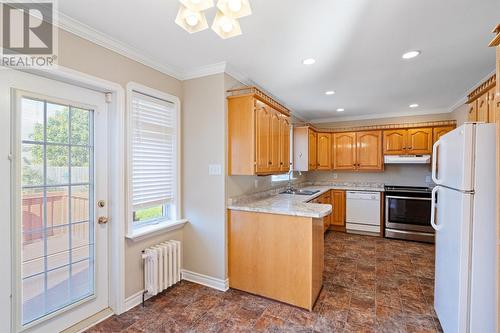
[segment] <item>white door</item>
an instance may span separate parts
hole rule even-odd
[[[435,216],[432,222],[436,230],[435,247],[435,289],[434,306],[441,324],[445,332],[465,333],[468,323],[468,291],[471,242],[472,232],[471,228],[473,195],[439,186],[433,190],[433,197]]]
[[[44,332],[58,332],[108,307],[108,224],[98,224],[99,216],[107,217],[107,114],[104,94],[72,85],[11,70],[2,70],[0,85],[0,105],[3,111],[11,110],[9,122],[0,123],[1,131],[10,131],[11,147],[10,191],[11,208],[11,258],[2,258],[0,262],[2,270],[9,273],[10,283],[3,284],[7,278],[2,279],[2,289],[12,285],[10,307],[11,318],[9,331]],[[2,311],[6,299],[2,298]],[[103,208],[96,203],[102,200]],[[0,332],[6,326],[2,322]],[[7,296],[2,290],[1,297]]]

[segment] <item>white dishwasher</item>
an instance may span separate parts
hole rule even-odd
[[[353,233],[373,235],[380,235],[381,217],[380,211],[381,207],[380,204],[381,200],[380,192],[351,191],[347,191],[346,196],[346,231],[349,233]]]

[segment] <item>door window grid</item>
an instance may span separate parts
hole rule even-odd
[[[94,178],[93,111],[24,97],[22,100],[34,103],[43,103],[42,140],[30,140],[23,137],[22,148],[30,145],[37,148],[42,157],[42,182],[38,185],[24,185],[24,167],[22,184],[23,198],[23,230],[22,234],[23,244],[23,269],[23,300],[22,325],[29,323],[73,303],[77,302],[94,294],[94,233],[93,190]],[[67,181],[56,184],[48,184],[48,158],[47,147],[53,147],[54,158],[62,158],[64,166],[67,171]],[[73,157],[74,147],[87,149],[87,154],[80,163],[79,174],[84,174],[86,168],[88,181],[72,183],[73,177],[72,173],[74,168]],[[66,234],[62,233],[63,238],[67,236],[67,248],[58,252],[48,253],[49,237],[56,235],[55,230],[67,230]],[[62,122],[59,127],[50,126],[48,116],[48,106],[54,106],[62,108],[62,113],[67,113],[67,123]],[[67,210],[61,214],[62,220],[66,219],[67,223],[54,225],[54,208],[57,195],[52,195],[59,189],[64,189],[68,195],[60,195],[60,206],[67,205]],[[24,284],[28,284],[43,276],[43,293],[29,299],[25,299]],[[35,242],[40,242],[40,238],[43,242],[43,255],[36,258],[25,259],[25,247]],[[37,206],[42,219],[40,228],[32,228],[31,208],[31,200]],[[43,268],[42,272],[24,276],[24,267],[38,260],[43,262]],[[83,265],[83,270],[76,274],[85,273],[86,266],[87,281],[83,281],[83,287],[86,283],[88,288],[82,288],[73,274],[74,268]],[[61,274],[67,269],[66,278],[53,286],[49,285],[49,275]],[[25,191],[32,192],[41,191],[42,198],[30,198],[26,200],[30,205],[25,205]],[[49,268],[49,261],[55,257],[67,255],[67,260],[62,260],[61,264],[51,263]],[[62,136],[64,140],[66,130],[66,142],[48,141],[49,137]],[[73,119],[78,113],[83,114],[84,123],[78,124],[78,118],[73,124]],[[57,287],[67,282],[67,292],[57,291]],[[83,250],[87,254],[73,259],[74,252]],[[73,125],[80,125],[80,129],[73,136]],[[76,209],[82,214],[88,218],[78,218],[75,214]],[[61,156],[64,151],[61,147],[66,147],[67,157]],[[73,238],[75,232],[80,234],[78,238]],[[48,216],[50,203],[52,216]],[[86,137],[86,145],[80,142]],[[77,246],[77,240],[84,243]],[[57,111],[52,114],[61,116]],[[24,123],[24,107],[22,111]],[[27,232],[26,223],[30,227]],[[51,223],[49,227],[49,218]]]

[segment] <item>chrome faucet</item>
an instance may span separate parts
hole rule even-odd
[[[295,190],[292,184],[292,181],[294,170],[291,168],[288,173],[288,177],[287,192],[292,192],[296,191],[296,188]]]

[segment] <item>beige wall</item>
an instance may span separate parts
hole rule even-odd
[[[183,214],[190,222],[184,229],[184,269],[220,279],[226,279],[227,275],[226,262],[226,222],[225,201],[226,141],[225,82],[224,73],[206,77],[184,81],[183,86],[184,103],[183,110],[183,158],[182,162],[183,178],[183,199],[184,205]],[[222,166],[222,175],[209,176],[208,172],[209,164],[218,164]]]
[[[409,123],[428,122],[436,121],[449,120],[454,119],[451,113],[442,113],[438,114],[434,114],[417,116],[411,116],[397,117],[374,119],[351,121],[324,123],[312,124],[318,128],[342,128],[357,127],[378,125],[399,124]]]
[[[177,96],[182,100],[182,86],[180,81],[153,69],[67,32],[61,30],[59,34],[59,65],[97,77],[120,84],[124,89],[128,83],[132,81]],[[125,246],[125,298],[133,295],[143,289],[143,280],[141,251],[147,247],[168,239],[182,240],[182,231],[163,234],[138,242],[126,241]],[[121,223],[127,225],[127,221],[113,221]]]
[[[455,119],[457,122],[457,127],[463,125],[467,120],[468,122],[468,112],[469,108],[467,104],[464,104],[455,109],[451,114],[453,119]]]

